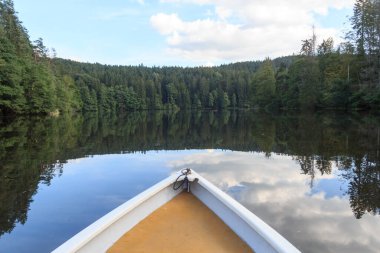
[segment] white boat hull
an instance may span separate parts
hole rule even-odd
[[[179,174],[175,174],[165,179],[117,208],[98,220],[53,251],[53,253],[89,252],[93,253],[98,252],[105,252],[121,237],[127,232],[157,209],[178,195],[182,191],[177,191],[173,190],[172,186]],[[285,253],[297,253],[301,252],[268,225],[240,204],[198,174],[193,171],[188,179],[192,181],[191,186],[191,193],[204,203],[211,210],[244,241],[257,253],[270,253],[274,252]]]

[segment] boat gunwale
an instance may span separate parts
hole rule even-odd
[[[79,250],[89,242],[103,232],[113,224],[119,220],[141,204],[173,183],[177,176],[176,174],[173,174],[147,189],[137,195],[114,209],[97,220],[82,230],[66,241],[56,249],[51,252],[54,253],[60,253],[75,252]]]
[[[222,203],[230,209],[237,215],[242,219],[270,245],[279,253],[301,253],[298,249],[280,234],[262,220],[257,216],[241,204],[224,192],[194,171],[192,171],[191,177],[197,178],[200,185],[208,191]]]

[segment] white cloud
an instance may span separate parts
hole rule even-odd
[[[220,19],[224,20],[231,16],[231,10],[226,8],[222,6],[218,6],[215,8],[215,12]]]
[[[159,13],[151,17],[151,25],[167,39],[168,50],[171,54],[197,61],[228,61],[261,59],[267,56],[273,57],[298,53],[301,41],[311,36],[311,28],[314,23],[317,27],[316,31],[319,38],[333,37],[337,43],[340,39],[339,29],[319,27],[316,22],[315,15],[327,15],[330,9],[352,8],[353,0],[268,0],[264,1],[258,0],[238,0],[234,1],[220,0],[161,0],[162,3],[182,3],[214,6],[214,15],[207,18],[189,21],[185,21],[176,13],[171,14]]]
[[[182,30],[182,27],[184,23],[178,16],[177,14],[172,14],[168,15],[166,14],[160,13],[151,17],[151,22],[155,29],[156,28],[161,34],[166,35],[170,35],[175,34],[178,30]]]

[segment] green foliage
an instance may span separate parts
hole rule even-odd
[[[43,65],[37,64],[32,67],[28,72],[28,76],[26,80],[26,84],[24,85],[26,94],[27,102],[28,107],[27,108],[30,113],[37,114],[46,114],[54,110],[55,104],[54,105],[55,100],[54,96],[55,86],[54,88],[53,78],[48,69]]]
[[[8,39],[0,31],[0,111],[13,113],[22,113],[25,108],[26,101],[24,95],[23,87],[21,85],[21,73],[22,67],[19,62],[16,54],[15,49]]]
[[[360,83],[367,85],[371,85],[376,84],[380,86],[380,0],[356,0],[353,15],[350,20],[352,27],[347,36],[356,47],[357,56],[358,56],[357,60],[360,66]]]
[[[36,41],[34,46],[30,41],[26,30],[18,19],[11,0],[1,0],[0,3],[0,102],[0,112],[3,114],[19,114],[23,113],[34,114],[47,114],[58,109],[62,111],[77,110],[80,103],[75,95],[75,86],[71,84],[68,89],[63,87],[59,77],[55,76],[50,65],[51,60],[48,56],[48,51],[41,38]]]
[[[278,106],[285,109],[290,107],[288,106],[292,103],[289,103],[290,99],[291,101],[292,91],[290,90],[291,86],[289,84],[289,70],[285,64],[281,64],[278,70],[277,70],[275,78],[276,78],[276,102]],[[294,106],[290,106],[292,108],[296,107]],[[298,96],[294,95],[292,96],[296,97]]]
[[[317,62],[314,59],[308,58],[301,60],[302,68],[301,66],[299,74],[300,76],[300,81],[297,85],[299,86],[299,103],[302,108],[314,108],[317,104],[318,99],[319,95],[319,87],[320,83],[319,76],[319,70]]]
[[[61,59],[54,59],[52,62],[56,75],[61,76],[65,75],[70,76],[75,80],[75,84],[83,89],[85,85],[91,90],[95,90],[97,95],[98,105],[98,111],[119,110],[123,111],[128,110],[153,109],[173,109],[208,108],[221,109],[230,107],[234,96],[235,106],[246,105],[247,97],[246,91],[248,90],[250,80],[249,76],[253,76],[254,70],[248,72],[236,71],[231,68],[224,66],[213,68],[181,68],[175,67],[155,68],[119,66],[108,66],[97,64],[80,63]],[[83,110],[87,111],[90,110],[86,104],[92,101],[86,95],[86,91],[83,91],[81,99],[83,102]],[[127,100],[133,101],[126,106],[118,106]],[[116,102],[116,106],[109,105],[110,101]],[[235,78],[239,79],[237,83],[232,83]],[[105,99],[107,93],[109,100]]]
[[[322,101],[323,106],[331,108],[335,108],[346,109],[348,108],[350,102],[349,100],[351,96],[351,93],[349,89],[349,85],[345,81],[339,80],[335,80],[337,81],[332,82],[327,91],[323,94]]]
[[[270,59],[266,59],[262,64],[256,73],[253,80],[251,99],[253,105],[265,106],[273,102],[274,96],[275,96],[276,86],[275,72],[274,71],[272,62]]]
[[[57,104],[56,104],[58,109],[63,112],[72,112],[81,110],[82,106],[82,101],[80,98],[80,92],[73,79],[66,75],[62,77],[59,77],[61,78],[56,77],[56,84]],[[106,97],[103,99],[107,99]]]

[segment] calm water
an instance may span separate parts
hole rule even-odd
[[[271,115],[240,111],[236,112],[224,112],[132,113],[121,117],[92,115],[54,118],[23,118],[0,120],[0,252],[49,252],[103,215],[180,168],[190,166],[252,211],[284,236],[303,252],[380,252],[380,117],[368,115],[351,115],[335,113],[313,114],[287,114]]]

